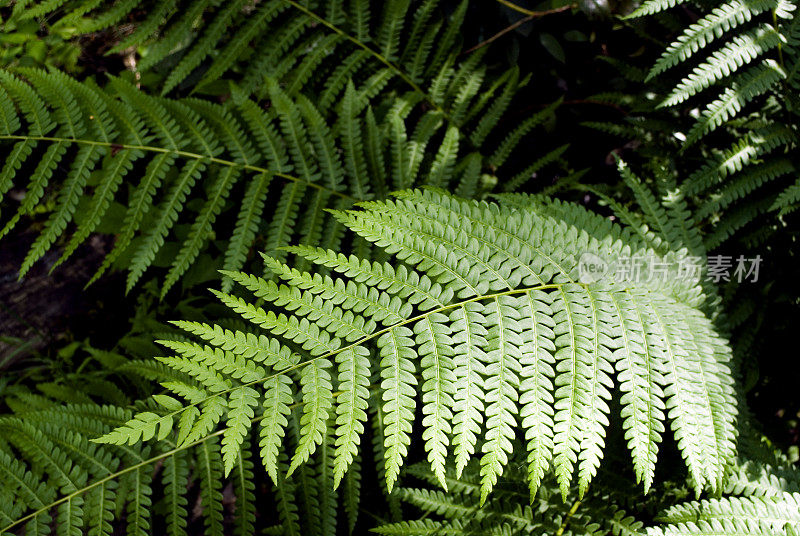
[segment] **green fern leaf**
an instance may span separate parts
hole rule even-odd
[[[173,415],[161,416],[151,412],[144,412],[138,414],[133,420],[129,421],[126,425],[104,435],[95,440],[95,442],[113,444],[134,444],[141,440],[147,440],[157,436],[161,439],[165,438],[172,430],[173,422]]]
[[[706,108],[701,112],[701,116],[697,122],[687,134],[684,149],[734,117],[746,104],[767,91],[785,77],[785,73],[776,62],[770,59],[765,59],[762,63],[737,76],[725,90],[719,98],[708,104]]]
[[[285,434],[285,430],[288,425],[287,417],[290,412],[289,407],[292,401],[291,379],[285,375],[276,375],[264,384],[265,392],[263,405],[264,411],[260,429],[260,441],[261,457],[265,468],[276,486],[280,485],[278,472],[281,442]]]
[[[284,533],[293,536],[299,536],[302,534],[299,523],[299,518],[297,506],[295,501],[296,493],[296,487],[294,482],[283,478],[283,475],[286,471],[288,465],[286,456],[282,451],[278,461],[278,469],[277,474],[280,475],[280,482],[274,485],[274,489],[276,493],[278,514],[281,520]]]
[[[176,67],[171,71],[162,88],[162,95],[166,94],[172,90],[196,68],[211,52],[231,23],[233,18],[242,8],[245,4],[245,0],[236,0],[224,5],[217,13],[214,19],[208,26],[200,39],[193,46],[191,51],[184,56]]]
[[[369,384],[369,353],[366,348],[359,346],[339,352],[336,356],[336,361],[338,365],[338,374],[339,390],[343,393],[337,398],[336,413],[336,444],[333,479],[334,488],[337,488],[357,453],[361,435],[365,432],[363,424],[367,417],[366,413],[368,393],[367,388]]]
[[[182,246],[165,279],[161,293],[162,299],[172,286],[179,280],[199,254],[203,244],[212,231],[212,227],[224,204],[230,191],[240,176],[240,170],[232,166],[220,171],[220,175],[212,188],[212,194],[208,200],[190,229],[189,236]]]
[[[255,488],[253,468],[253,464],[250,460],[249,440],[243,446],[241,454],[238,459],[235,471],[236,515],[236,525],[235,530],[238,535],[243,536],[247,536],[254,533],[256,516],[255,512],[256,505]]]
[[[158,208],[158,212],[153,225],[146,235],[144,240],[137,248],[132,257],[126,284],[126,292],[130,292],[146,269],[152,264],[159,249],[163,246],[165,238],[171,226],[177,221],[178,215],[190,191],[205,169],[205,163],[201,160],[195,160],[187,163],[181,170],[177,179],[171,188],[166,198]]]
[[[686,100],[723,78],[732,74],[744,65],[749,63],[769,50],[779,46],[784,38],[771,27],[765,25],[748,32],[733,37],[729,43],[709,56],[706,61],[693,69],[692,73],[682,80],[659,105],[660,107],[673,106]]]
[[[304,409],[303,416],[300,421],[301,427],[299,443],[287,474],[290,475],[297,469],[299,465],[305,463],[316,448],[325,438],[329,413],[332,406],[331,400],[332,385],[328,369],[331,365],[327,359],[319,359],[309,364],[303,369],[301,381],[301,390],[303,395]]]
[[[237,271],[243,268],[249,252],[255,241],[258,228],[261,222],[265,204],[272,175],[262,173],[251,179],[244,196],[244,201],[239,212],[235,229],[225,254],[225,260],[222,268],[227,271]],[[233,282],[228,277],[223,280],[222,291],[230,292]]]
[[[666,50],[650,70],[647,76],[647,82],[666,70],[683,62],[721,36],[726,32],[747,22],[760,13],[775,6],[776,2],[772,0],[734,0],[714,8],[709,14],[687,28]]]
[[[200,486],[203,508],[204,523],[206,534],[217,536],[223,536],[223,513],[221,481],[222,475],[222,464],[219,457],[219,444],[214,440],[209,440],[201,443],[198,448],[199,474]]]
[[[242,443],[255,415],[253,408],[257,406],[259,401],[259,393],[250,387],[240,387],[230,393],[228,402],[227,427],[222,437],[222,446],[221,450],[224,464],[224,475],[228,476],[239,460]]]
[[[281,487],[280,448],[288,425],[297,441],[289,468],[307,508],[324,509],[307,523],[312,531],[331,526],[330,489],[319,490],[312,480],[318,477],[338,486],[356,457],[369,407],[370,346],[376,345],[380,380],[376,438],[388,489],[395,487],[410,444],[417,402],[421,404],[421,435],[433,478],[443,487],[457,487],[447,463],[450,448],[455,448],[457,472],[465,470],[468,459],[481,450],[477,501],[485,503],[516,453],[519,419],[524,427],[528,478],[532,494],[544,485],[551,466],[559,492],[585,497],[601,466],[616,366],[623,428],[637,478],[650,489],[665,418],[669,420],[695,489],[719,490],[734,453],[736,407],[729,368],[730,350],[701,311],[707,298],[701,287],[672,273],[664,280],[582,280],[577,265],[585,253],[612,259],[633,255],[656,262],[672,262],[675,254],[659,255],[634,230],[624,229],[581,207],[530,196],[504,196],[502,204],[466,202],[436,190],[400,192],[397,200],[363,203],[359,210],[334,214],[369,246],[377,245],[403,264],[371,262],[306,245],[288,249],[298,257],[341,274],[342,278],[302,272],[266,256],[266,270],[284,280],[285,285],[232,271],[224,274],[270,304],[266,309],[235,296],[213,291],[227,307],[271,334],[272,338],[195,323],[177,324],[215,347],[179,341],[162,343],[179,355],[158,360],[198,383],[173,382],[164,385],[186,402],[165,401],[170,417],[180,414],[179,433],[184,441],[195,441],[215,427],[225,414],[237,422],[223,434],[228,459],[254,422],[256,401],[264,396],[260,446],[269,475]],[[160,417],[154,413],[113,432],[118,443],[156,434]],[[659,247],[665,249],[693,241],[676,227]],[[652,205],[652,217],[663,220],[665,210],[642,185],[640,197]],[[289,418],[294,379],[299,383],[300,409]],[[339,392],[334,396],[330,360],[336,360]],[[234,394],[249,389],[248,403]],[[300,355],[296,362],[288,348],[296,348]]]
[[[343,495],[344,509],[347,515],[348,533],[352,535],[357,523],[361,500],[361,473],[361,460],[360,456],[356,456],[352,462],[344,478],[344,486]]]
[[[187,512],[186,508],[188,501],[183,492],[187,487],[189,474],[188,465],[183,453],[175,453],[164,460],[163,483],[168,506],[167,518],[169,534],[175,536],[185,535],[187,524]]]

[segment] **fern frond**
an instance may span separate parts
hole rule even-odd
[[[127,196],[127,210],[113,250],[106,256],[92,282],[127,254],[132,255],[127,287],[129,292],[157,257],[186,207],[186,200],[199,182],[209,193],[208,201],[197,216],[166,277],[163,293],[178,281],[205,247],[215,222],[240,178],[255,176],[240,205],[238,222],[227,248],[226,268],[240,269],[253,243],[271,178],[278,174],[299,192],[308,181],[318,179],[317,169],[326,170],[326,185],[316,184],[314,190],[338,189],[335,198],[351,198],[340,185],[343,172],[335,165],[338,152],[331,129],[307,101],[305,108],[313,123],[320,158],[304,154],[307,141],[305,134],[288,145],[296,153],[295,166],[311,178],[301,179],[284,173],[293,170],[273,120],[252,102],[237,94],[232,106],[214,105],[194,99],[175,101],[150,97],[120,79],[112,78],[110,85],[115,94],[90,82],[80,83],[58,72],[23,70],[24,79],[2,72],[0,86],[22,113],[5,108],[7,132],[0,139],[16,142],[0,174],[0,193],[12,188],[17,170],[35,154],[40,159],[27,181],[25,198],[16,213],[6,221],[0,235],[7,234],[23,216],[32,213],[50,188],[53,171],[63,163],[69,170],[53,192],[54,209],[22,264],[23,275],[67,230],[74,218],[76,227],[57,265],[62,263],[97,229],[116,196]],[[299,107],[286,96],[284,104],[293,117],[292,128],[300,128]],[[134,184],[129,192],[118,188],[126,178]],[[278,232],[276,247],[287,243],[289,238]],[[249,131],[254,134],[258,149],[248,139]],[[89,210],[76,210],[85,199]],[[182,170],[176,174],[171,171],[175,164]],[[46,144],[43,154],[36,148]],[[46,136],[58,126],[54,136]]]
[[[655,14],[660,12],[677,6],[685,3],[685,0],[647,0],[627,17],[632,18]]]
[[[274,488],[277,500],[277,507],[279,516],[281,520],[284,533],[293,536],[299,536],[302,534],[299,523],[299,518],[297,506],[295,502],[296,488],[295,483],[282,477],[288,467],[287,456],[282,452],[277,460],[279,469],[280,482],[275,484]]]
[[[213,224],[222,209],[231,189],[240,176],[240,171],[232,166],[220,172],[220,175],[212,186],[211,194],[191,228],[187,239],[182,246],[165,279],[161,294],[162,298],[166,294],[173,284],[177,282],[200,253],[201,247],[212,231]]]
[[[743,198],[766,183],[784,175],[789,174],[795,171],[795,166],[791,161],[782,158],[770,160],[763,164],[755,165],[738,174],[731,180],[700,209],[697,214],[697,218],[703,218],[728,207],[738,200]],[[781,195],[786,195],[786,190]]]
[[[357,454],[360,438],[364,431],[363,423],[367,418],[366,410],[367,405],[370,365],[369,352],[359,345],[352,349],[338,353],[336,359],[339,371],[338,375],[339,389],[342,393],[337,398],[336,415],[336,448],[334,466],[333,482],[334,488],[338,486]]]
[[[541,111],[534,114],[527,118],[510,132],[501,143],[489,159],[490,164],[499,167],[502,165],[519,142],[524,134],[537,125],[550,118],[561,103],[560,100],[551,104]]]
[[[328,426],[325,436],[320,446],[320,452],[317,458],[317,487],[320,510],[320,529],[319,534],[330,536],[336,536],[338,510],[337,505],[339,492],[334,484],[334,476],[335,472],[334,463],[333,426]]]
[[[222,536],[223,532],[222,523],[223,519],[222,490],[221,480],[223,468],[219,456],[220,448],[215,438],[201,443],[198,448],[199,475],[201,494],[203,505],[204,526],[207,534],[218,536]]]
[[[331,400],[332,388],[330,374],[327,369],[331,367],[331,363],[325,359],[320,359],[308,364],[302,371],[301,388],[304,404],[303,408],[304,412],[300,422],[301,427],[299,440],[296,452],[292,459],[287,475],[291,475],[299,466],[307,461],[309,457],[316,449],[318,444],[325,440],[327,429],[327,423],[332,404]]]
[[[269,178],[277,175],[292,183],[293,201],[281,203],[266,238],[268,254],[284,259],[279,248],[288,244],[303,189],[308,186],[317,191],[317,215],[341,199],[357,201],[386,194],[387,163],[383,148],[386,131],[398,136],[394,166],[395,184],[403,189],[425,182],[444,187],[467,162],[470,180],[461,193],[479,192],[479,169],[490,162],[482,142],[495,131],[517,90],[525,83],[514,70],[489,77],[481,52],[460,60],[458,35],[468,8],[464,1],[450,14],[433,0],[418,11],[409,1],[394,2],[379,13],[357,3],[346,9],[333,4],[321,8],[292,1],[253,6],[195,0],[182,5],[161,3],[143,17],[119,47],[138,47],[142,72],[171,64],[163,90],[199,88],[222,76],[243,82],[232,87],[233,104],[213,105],[206,100],[153,98],[117,77],[103,90],[93,82],[80,83],[60,73],[20,69],[20,77],[3,72],[0,88],[21,111],[5,105],[0,121],[7,132],[2,139],[18,141],[0,176],[0,193],[10,190],[15,172],[37,146],[48,145],[44,161],[30,183],[24,204],[1,233],[5,233],[42,201],[49,186],[52,166],[67,162],[75,179],[56,185],[56,210],[27,259],[25,270],[66,231],[74,216],[77,226],[59,263],[69,257],[99,226],[113,200],[121,198],[128,208],[114,248],[104,261],[92,282],[121,259],[133,258],[127,286],[129,291],[163,252],[178,222],[193,205],[184,202],[192,191],[223,190],[223,195],[211,195],[166,275],[164,294],[177,282],[208,245],[208,231],[224,201],[240,214],[225,249],[224,269],[241,269],[257,239]],[[107,7],[96,1],[59,9],[60,1],[39,3],[35,9],[55,26],[84,31],[101,29],[135,12],[137,0],[126,0]],[[495,150],[495,159],[504,159],[539,120],[522,124]],[[322,218],[303,233],[303,239],[319,246],[323,238],[338,241],[337,223],[324,234]],[[243,179],[263,173],[258,186],[250,179],[244,200],[234,183],[239,172]],[[271,97],[273,107],[267,112],[246,97],[257,88],[256,95]],[[438,152],[432,161],[424,158],[430,140],[438,140]],[[77,211],[89,193],[93,196],[89,212]],[[287,80],[285,87],[261,83],[265,74],[268,80]],[[429,113],[411,114],[414,107],[429,106]],[[136,186],[118,192],[124,178]],[[74,159],[73,144],[80,156],[91,154],[91,159]],[[99,170],[99,180],[82,178]],[[303,95],[320,96],[312,105]],[[248,143],[248,134],[254,135],[257,148]],[[16,4],[20,13],[26,13],[25,4]],[[310,76],[315,70],[332,76]],[[186,172],[174,175],[173,165]],[[347,58],[339,64],[331,58]]]
[[[169,168],[174,163],[175,157],[170,153],[163,153],[154,158],[148,165],[144,175],[132,194],[130,202],[123,221],[123,227],[111,253],[104,259],[103,263],[90,281],[91,283],[100,277],[130,245],[134,237],[136,230],[140,225],[144,217],[152,207],[154,197],[161,183],[166,176]]]
[[[761,156],[767,154],[782,145],[790,143],[796,138],[789,129],[781,125],[774,125],[767,128],[753,131],[736,142],[729,148],[721,152],[688,177],[681,187],[685,195],[695,195],[718,185],[721,180],[730,175],[740,171]]]
[[[771,49],[780,45],[783,40],[782,36],[770,26],[763,25],[758,27],[754,30],[735,36],[723,47],[709,56],[706,61],[693,69],[692,73],[682,80],[673,90],[659,105],[660,107],[671,106],[684,101],[725,77],[730,75]]]
[[[710,44],[714,40],[719,38],[726,32],[748,22],[755,16],[766,10],[774,8],[777,3],[773,0],[733,0],[715,8],[708,14],[688,27],[664,52],[648,73],[646,80],[650,80],[661,73],[687,60],[693,55]]]
[[[788,213],[796,209],[796,205],[800,198],[800,179],[783,191],[775,200],[770,207],[770,210],[778,210],[782,214]]]
[[[343,501],[346,514],[349,534],[353,534],[358,518],[361,502],[361,489],[362,491],[361,479],[362,469],[360,456],[356,456],[350,466],[344,478]]]
[[[381,525],[372,530],[378,534],[397,535],[420,535],[449,534],[456,535],[479,534],[591,534],[595,533],[631,536],[641,534],[642,524],[617,505],[623,500],[623,493],[610,487],[591,492],[584,500],[564,503],[557,494],[551,494],[555,482],[548,480],[546,496],[538,499],[530,505],[519,502],[515,489],[519,482],[519,475],[510,475],[506,482],[510,485],[503,491],[504,496],[490,501],[480,506],[479,485],[472,489],[465,487],[456,493],[444,493],[424,488],[403,488],[400,494],[403,501],[421,511],[421,518]],[[414,475],[428,482],[433,476],[420,470],[414,470]],[[478,472],[474,468],[471,474]]]
[[[214,18],[190,51],[186,54],[171,72],[165,81],[162,90],[162,95],[167,93],[174,88],[194,70],[213,49],[216,44],[222,37],[225,31],[232,23],[234,18],[241,10],[245,4],[245,0],[236,0],[225,4],[216,14]]]
[[[707,250],[711,250],[717,247],[730,237],[737,231],[752,221],[760,214],[768,211],[773,202],[773,198],[763,198],[744,204],[739,204],[729,211],[725,218],[715,224],[713,231],[704,237],[704,245]]]
[[[118,154],[119,158],[110,158],[106,155],[106,162],[101,170],[102,176],[101,182],[96,186],[87,212],[78,216],[82,219],[77,222],[77,229],[70,239],[61,257],[54,266],[54,268],[63,262],[96,230],[111,204],[114,196],[125,177],[132,169],[134,161],[144,156],[141,151],[124,149]]]
[[[398,201],[365,203],[363,210],[337,214],[338,220],[414,268],[400,270],[305,246],[290,249],[313,263],[333,268],[350,280],[308,275],[268,258],[267,268],[287,282],[287,286],[238,273],[225,274],[290,315],[267,310],[236,297],[216,292],[225,305],[290,344],[302,346],[304,357],[296,364],[283,363],[271,373],[254,368],[255,344],[260,338],[192,324],[180,325],[227,349],[212,352],[197,345],[173,342],[166,346],[194,359],[160,358],[172,367],[193,374],[209,391],[201,397],[183,395],[187,403],[168,408],[173,416],[216,399],[230,413],[245,388],[269,411],[261,442],[268,471],[274,475],[291,393],[289,370],[297,370],[303,410],[297,425],[298,443],[288,472],[296,474],[332,434],[329,418],[336,413],[335,454],[323,453],[333,461],[332,482],[339,483],[356,455],[366,413],[370,342],[377,344],[383,403],[381,410],[387,486],[394,486],[408,449],[417,399],[421,402],[423,445],[437,481],[447,487],[447,452],[455,445],[460,469],[471,452],[482,452],[481,500],[486,501],[512,454],[518,415],[526,426],[530,486],[535,491],[552,462],[562,494],[571,491],[573,472],[577,470],[577,492],[583,495],[599,468],[609,420],[613,367],[620,369],[624,425],[637,476],[649,488],[664,419],[669,418],[695,488],[719,489],[724,469],[733,456],[735,407],[727,362],[730,351],[698,309],[704,296],[688,281],[627,281],[624,287],[612,281],[576,282],[577,259],[587,250],[597,254],[655,256],[606,219],[567,205],[501,205],[469,203],[435,191],[402,192]],[[160,416],[125,425],[101,441],[114,443],[155,435]],[[334,398],[330,370],[332,356],[337,363],[340,394]],[[244,434],[251,416],[234,428]],[[476,401],[476,393],[484,392],[483,407]]]
[[[647,535],[672,534],[678,535],[705,534],[711,532],[723,534],[788,534],[800,528],[800,519],[798,505],[800,498],[797,494],[784,493],[773,497],[729,497],[692,502],[675,506],[662,513],[657,520],[665,525],[648,529]]]
[[[626,184],[633,192],[636,199],[644,214],[649,225],[651,225],[673,250],[677,250],[684,246],[680,231],[676,227],[676,222],[669,217],[665,209],[649,188],[643,184],[641,179],[634,174],[624,162],[618,161],[618,170]]]
[[[541,169],[550,164],[557,161],[564,153],[568,149],[569,145],[562,145],[539,158],[523,170],[501,184],[501,188],[503,192],[513,192],[518,190],[526,183],[535,177]]]
[[[770,59],[765,59],[762,63],[737,76],[724,91],[721,96],[707,105],[697,122],[687,134],[684,149],[737,115],[741,109],[756,97],[765,93],[786,76],[784,72],[776,62]]]
[[[144,241],[138,247],[132,258],[126,285],[126,292],[131,290],[149,265],[151,265],[158,250],[163,246],[164,240],[171,226],[177,221],[178,215],[190,191],[205,169],[205,163],[199,159],[187,163],[181,171],[162,205],[158,207],[158,214],[153,225],[147,234]]]
[[[437,187],[446,188],[452,179],[453,171],[458,151],[459,143],[459,133],[458,129],[454,127],[450,127],[446,132],[443,139],[430,170],[426,183],[433,187]]]
[[[262,173],[251,179],[244,196],[244,201],[239,212],[235,229],[225,254],[225,260],[223,264],[223,269],[229,271],[237,271],[243,268],[249,251],[255,241],[258,228],[261,222],[270,183],[272,176],[266,173]],[[231,279],[223,279],[222,291],[230,291],[232,284]]]
[[[105,152],[105,148],[99,148],[95,146],[86,146],[80,148],[77,155],[70,173],[67,177],[56,201],[57,207],[45,224],[45,228],[35,241],[25,258],[20,268],[20,276],[24,276],[33,264],[42,257],[55,241],[64,231],[67,225],[72,219],[77,208],[78,201],[89,178],[90,171]]]
[[[279,3],[264,3],[248,16],[247,21],[242,28],[237,30],[229,42],[216,55],[211,65],[197,84],[201,88],[205,85],[221,78],[223,74],[233,67],[237,60],[245,54],[248,46],[258,35],[263,33],[268,24],[288,7]],[[139,68],[146,69],[146,64]]]
[[[345,91],[341,105],[342,109],[340,128],[343,147],[345,151],[344,162],[348,176],[353,183],[352,190],[359,199],[367,199],[369,195],[370,183],[367,173],[367,162],[363,149],[363,138],[361,125],[356,120],[359,105],[355,86],[349,82]]]

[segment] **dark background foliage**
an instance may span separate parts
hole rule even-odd
[[[557,166],[546,167],[522,187],[528,193],[551,192],[611,216],[608,198],[630,207],[634,201],[617,173],[615,154],[637,167],[646,167],[653,157],[674,155],[681,146],[672,133],[689,125],[691,105],[654,111],[655,95],[665,94],[669,84],[659,81],[644,83],[641,76],[687,23],[697,20],[699,12],[688,6],[654,20],[622,20],[636,6],[626,3],[587,0],[573,7],[563,2],[515,1],[519,7],[548,15],[530,17],[496,1],[470,2],[461,38],[464,57],[487,46],[486,63],[499,71],[515,64],[531,81],[515,97],[504,122],[539,111],[557,99],[564,99],[553,119],[526,143],[540,154],[569,143]],[[151,334],[170,329],[164,322],[176,318],[203,319],[222,314],[205,288],[215,279],[224,245],[212,245],[208,254],[200,256],[181,284],[160,300],[158,286],[147,282],[125,295],[125,276],[116,271],[83,288],[113,244],[112,228],[102,229],[66,263],[48,273],[65,244],[61,242],[21,281],[16,273],[36,233],[47,219],[47,208],[23,221],[0,245],[0,400],[12,396],[17,388],[55,384],[67,387],[82,380],[80,374],[118,356],[147,357],[155,354]],[[739,240],[725,243],[716,253],[764,257],[759,282],[722,288],[728,314],[744,314],[748,320],[730,335],[741,362],[740,374],[750,406],[767,434],[796,461],[800,444],[800,390],[796,389],[800,372],[795,331],[800,315],[797,248],[799,210],[779,219],[765,214],[747,225]],[[54,66],[81,79],[118,75],[138,84],[143,90],[157,95],[170,71],[169,64],[135,78],[136,49],[109,54],[147,14],[144,10],[133,12],[113,28],[78,37],[51,31],[47,20],[27,23],[0,36],[0,62],[5,66]],[[695,147],[683,156],[677,175],[686,177],[708,154],[704,147]],[[147,391],[134,379],[122,377],[120,400],[133,400]],[[599,123],[639,127],[643,109],[649,113],[646,127],[611,133],[595,128]],[[199,95],[222,103],[232,96],[220,84]],[[512,155],[511,168],[525,167],[526,151]],[[170,259],[156,257],[155,267],[163,278]],[[222,227],[233,225],[236,214],[227,213],[216,223]],[[189,527],[202,534],[202,523],[196,514]],[[192,87],[177,87],[174,96],[190,96]],[[10,191],[11,203],[19,202],[24,189]],[[705,231],[713,232],[715,222],[711,218],[700,224]],[[379,479],[369,468],[364,474],[365,483]],[[264,475],[258,475],[257,489],[268,487]],[[763,241],[756,236],[767,228],[775,230]],[[13,8],[1,7],[0,15],[5,21]],[[278,196],[269,199],[266,214],[273,210]],[[454,10],[458,2],[443,2],[445,10]],[[424,458],[419,441],[419,452],[412,452],[412,458]],[[504,180],[486,169],[489,180]],[[746,315],[736,308],[747,307]]]

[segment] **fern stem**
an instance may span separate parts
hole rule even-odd
[[[568,524],[570,519],[577,511],[582,501],[579,498],[573,505],[569,511],[566,515],[559,529],[555,534],[555,536],[562,536]]]
[[[543,11],[536,11],[527,9],[519,6],[507,0],[496,0],[501,4],[515,11],[529,16],[533,18],[544,16],[549,14],[556,13],[570,9],[577,6],[573,4],[559,8]]]
[[[442,107],[420,86],[407,74],[398,66],[379,52],[375,50],[362,41],[357,38],[352,36],[324,18],[305,7],[294,0],[283,0],[315,20],[343,37],[375,57],[380,62],[393,71],[416,92],[423,96],[427,102],[449,122],[455,125],[456,123]]]
[[[492,36],[472,47],[461,53],[462,56],[473,52],[481,48],[490,44],[504,35],[512,31],[522,25],[535,19],[551,14],[560,13],[577,7],[577,4],[570,4],[562,7],[549,10],[536,12],[534,11],[529,11],[527,16],[515,22]]]
[[[478,296],[465,300],[445,305],[407,319],[380,330],[374,332],[348,345],[298,363],[267,377],[238,385],[232,388],[217,392],[213,395],[187,405],[164,416],[173,416],[179,414],[188,407],[199,405],[208,400],[225,394],[241,388],[264,383],[274,378],[313,363],[317,360],[327,358],[361,345],[399,327],[425,319],[434,314],[464,306],[469,303],[497,298],[502,296],[527,293],[535,290],[560,289],[568,283],[540,285]]]
[[[780,41],[777,46],[779,61],[781,68],[785,70],[785,68],[782,48],[782,44]],[[773,26],[776,32],[779,32],[779,27],[777,19],[777,8],[773,8],[772,11]]]
[[[147,151],[157,153],[170,153],[179,157],[202,160],[212,163],[230,167],[236,167],[246,170],[270,174],[294,182],[301,183],[315,189],[325,191],[342,198],[356,202],[363,201],[352,196],[297,177],[258,166],[246,164],[186,151],[176,150],[153,146],[120,144],[108,142],[84,139],[41,136],[13,135],[0,135],[0,140],[14,140],[18,141],[29,140],[59,143],[73,143],[98,146],[109,147],[113,150],[120,150],[125,149]]]

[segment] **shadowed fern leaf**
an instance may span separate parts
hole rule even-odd
[[[795,2],[788,0],[734,0],[713,5],[699,5],[700,18],[684,30],[655,63],[647,76],[647,81],[658,78],[674,86],[661,102],[660,107],[677,107],[688,101],[687,109],[697,106],[689,115],[694,118],[685,135],[678,134],[683,141],[680,152],[698,146],[706,161],[679,186],[683,196],[700,196],[696,204],[704,207],[700,221],[706,218],[714,225],[713,235],[706,239],[706,247],[714,248],[767,211],[774,211],[783,214],[793,211],[796,205],[795,189],[797,161],[783,156],[796,153],[797,141],[794,131],[799,55],[800,16]],[[632,16],[652,14],[684,2],[653,0],[644,3]],[[692,69],[676,83],[670,80],[670,72],[682,67]],[[730,142],[730,148],[723,149],[726,137]]]
[[[491,167],[495,173],[510,173],[503,164],[528,131],[553,115],[558,103],[513,127],[498,144],[494,134],[515,93],[527,83],[512,69],[496,77],[487,75],[479,53],[458,61],[457,29],[467,6],[463,2],[452,15],[446,30],[431,32],[429,27],[443,15],[435,2],[427,2],[421,15],[412,17],[410,2],[389,2],[381,19],[372,19],[369,8],[354,1],[345,11],[333,9],[334,22],[296,2],[267,2],[254,8],[258,16],[236,2],[220,7],[203,0],[194,0],[186,13],[162,4],[148,16],[125,44],[140,44],[160,28],[161,18],[178,18],[152,46],[154,50],[189,31],[199,31],[198,39],[171,72],[167,87],[189,73],[181,66],[192,65],[217,43],[205,31],[216,25],[225,28],[243,16],[249,18],[242,37],[234,37],[238,52],[261,24],[273,23],[301,29],[285,35],[291,40],[272,50],[310,50],[293,40],[304,40],[314,50],[308,58],[295,51],[290,58],[263,56],[275,65],[248,60],[249,65],[259,65],[257,85],[271,106],[247,98],[247,83],[232,86],[232,99],[221,105],[198,99],[173,99],[150,97],[118,77],[103,90],[92,82],[80,83],[61,73],[26,69],[0,73],[3,106],[1,139],[11,143],[0,177],[0,195],[15,187],[26,187],[24,202],[3,226],[1,237],[50,195],[56,206],[19,271],[23,276],[63,234],[75,227],[58,265],[68,257],[122,204],[127,208],[113,249],[91,282],[112,266],[128,266],[127,290],[131,290],[147,271],[175,247],[162,287],[162,296],[180,281],[200,254],[225,239],[223,268],[232,271],[243,269],[255,245],[280,260],[288,260],[280,248],[295,240],[308,245],[335,245],[323,230],[338,226],[325,210],[384,195],[389,182],[402,189],[428,183],[472,195],[481,194],[480,170]],[[300,74],[320,69],[324,55],[312,61],[326,36],[352,48],[353,60],[339,64],[323,88],[311,83],[321,79]],[[32,7],[36,18],[52,7],[62,13],[64,23],[84,14],[77,1]],[[233,205],[237,221],[233,230],[217,229],[214,222]],[[106,23],[112,24],[137,4],[130,1],[111,8]],[[70,168],[66,179],[53,183],[52,174],[59,165]],[[32,169],[27,184],[17,184],[20,169]],[[404,32],[417,47],[398,50]],[[15,21],[29,17],[20,3],[15,9]],[[553,156],[543,159],[535,169],[556,162]],[[268,202],[270,191],[281,191],[277,202]],[[229,61],[237,54],[230,50],[217,59]],[[458,184],[455,171],[471,169]],[[199,207],[189,201],[198,196],[206,201]],[[190,25],[203,13],[199,30]],[[305,203],[313,207],[309,213],[298,212]],[[230,290],[231,281],[226,277],[222,288]],[[177,230],[186,222],[189,234]],[[364,68],[375,72],[365,80]],[[526,179],[515,177],[509,187]],[[142,63],[154,60],[148,53]]]
[[[127,205],[114,246],[91,281],[114,265],[127,264],[129,292],[165,251],[167,242],[177,250],[164,277],[163,296],[181,279],[201,253],[214,245],[215,239],[226,238],[223,268],[235,271],[243,268],[255,244],[263,238],[262,250],[281,260],[287,260],[280,248],[294,240],[317,247],[329,239],[323,231],[338,226],[325,210],[370,198],[394,177],[395,184],[408,187],[427,182],[457,188],[453,170],[468,160],[482,166],[500,162],[483,157],[466,141],[473,127],[487,131],[486,120],[499,118],[506,106],[496,107],[478,123],[455,126],[442,106],[463,108],[475,117],[487,103],[455,94],[461,77],[470,71],[449,66],[438,105],[418,118],[408,117],[421,96],[393,97],[377,118],[369,103],[372,98],[348,80],[340,107],[326,112],[302,95],[293,95],[268,78],[266,85],[272,106],[268,111],[238,91],[223,106],[196,99],[173,100],[148,96],[120,78],[112,78],[106,90],[90,82],[78,83],[62,73],[29,69],[0,73],[0,89],[10,98],[4,102],[4,125],[0,140],[11,142],[0,180],[0,193],[25,186],[25,199],[5,223],[0,234],[7,234],[25,216],[33,213],[51,189],[54,208],[21,267],[22,276],[71,228],[75,228],[57,265],[70,256],[122,204]],[[552,108],[514,130],[498,150],[505,156],[531,126],[552,114]],[[219,229],[215,222],[232,204],[238,207],[234,229]],[[62,181],[51,184],[56,167],[66,165],[70,171]],[[282,192],[276,205],[265,205],[269,194],[276,189]],[[32,170],[25,183],[15,184],[26,169]],[[205,202],[198,207],[188,201],[198,196]],[[177,230],[183,222],[188,224],[188,235]],[[476,178],[466,190],[477,194]],[[512,79],[507,93],[521,87]],[[271,208],[274,215],[270,221],[263,213]],[[228,291],[232,282],[226,278],[222,287]],[[307,203],[310,212],[298,212]]]

